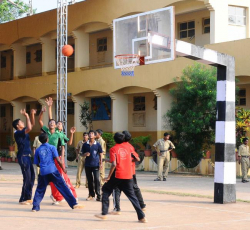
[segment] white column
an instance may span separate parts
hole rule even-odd
[[[75,71],[80,71],[80,68],[89,66],[89,34],[84,32],[80,30],[76,30],[78,31],[73,31],[73,36],[75,40]]]
[[[224,42],[228,40],[228,1],[208,0],[207,0],[205,4],[210,11],[210,42],[211,44],[215,43]]]
[[[42,37],[44,38],[40,38],[42,45],[42,72],[43,76],[47,75],[47,71],[48,72],[56,71],[56,67],[55,54],[56,45],[55,40],[51,39],[52,38]]]
[[[14,79],[17,79],[19,75],[20,76],[25,76],[26,74],[26,47],[21,45],[22,44],[17,43],[16,44],[12,44],[13,53],[14,57]]]
[[[124,93],[117,92],[116,93],[112,93],[110,96],[112,100],[112,131],[115,132],[119,132],[124,130],[128,130],[128,96],[123,94]]]
[[[172,98],[169,92],[169,89],[156,89],[158,90],[154,90],[154,92],[157,97],[157,139],[163,138],[162,137],[164,132],[172,129],[171,128],[171,127],[167,125],[164,118],[163,118],[164,116],[171,107]]]

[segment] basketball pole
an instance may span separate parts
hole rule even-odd
[[[67,44],[67,40],[68,38],[67,33],[68,25],[68,4],[67,0],[58,0],[57,3],[57,102],[56,106],[57,104],[56,112],[57,110],[57,115],[56,117],[57,121],[61,121],[63,125],[63,130],[66,136],[67,136],[67,57],[62,54],[62,47]],[[67,145],[65,145],[65,165],[67,168]]]

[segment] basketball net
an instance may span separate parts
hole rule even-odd
[[[125,54],[123,55],[119,55],[115,56],[116,61],[119,67],[121,67],[121,76],[134,76],[134,70],[135,66],[139,65],[140,56],[136,54]]]

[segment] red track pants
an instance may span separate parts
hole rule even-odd
[[[69,178],[67,174],[64,173],[62,169],[59,165],[56,159],[55,160],[55,164],[60,174],[61,174],[67,185],[70,189],[75,198],[77,198],[77,195],[75,189],[71,183]],[[64,198],[59,191],[58,191],[53,183],[50,183],[52,194],[54,198],[58,201],[60,201],[64,199]]]

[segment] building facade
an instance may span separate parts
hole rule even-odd
[[[76,126],[77,130],[75,138],[75,144],[82,138],[82,132],[86,130],[81,124],[79,118],[80,106],[85,101],[90,102],[94,117],[93,125],[94,129],[100,128],[107,132],[112,132],[128,130],[135,136],[142,135],[152,135],[152,143],[162,136],[163,132],[170,129],[162,118],[171,105],[172,99],[168,90],[174,86],[173,79],[181,75],[185,67],[193,64],[193,61],[178,56],[174,61],[140,66],[135,68],[135,77],[120,77],[120,70],[113,69],[113,36],[112,23],[113,19],[170,6],[175,6],[175,35],[177,39],[222,52],[234,56],[236,60],[236,76],[239,80],[240,94],[239,105],[245,108],[250,108],[250,100],[248,101],[250,90],[250,38],[250,31],[249,0],[159,0],[155,1],[147,0],[89,0],[68,6],[68,43],[74,47],[75,51],[73,55],[68,58],[68,129],[72,126]],[[6,136],[12,135],[12,120],[20,117],[20,109],[25,107],[28,111],[34,108],[40,110],[46,97],[51,97],[56,101],[56,46],[57,10],[46,12],[6,23],[0,25],[0,137],[0,148],[7,148]],[[31,134],[31,140],[39,133],[39,127],[37,123]],[[52,113],[56,116],[56,109],[54,104]],[[43,122],[47,123],[48,119],[45,114]]]

